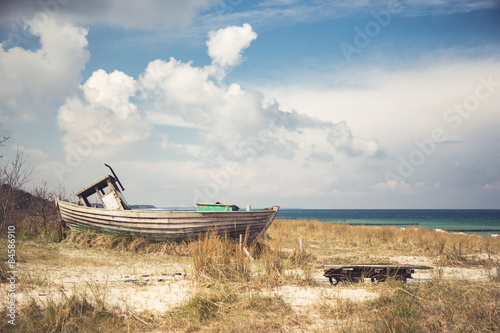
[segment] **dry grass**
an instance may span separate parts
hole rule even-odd
[[[219,235],[215,232],[210,232],[205,237],[196,239],[190,242],[190,248],[194,274],[197,280],[211,283],[214,280],[221,282],[234,281],[248,281],[250,277],[250,258],[246,256],[244,252],[239,248],[239,244],[225,235]],[[246,245],[246,241],[243,243]]]
[[[357,303],[350,301],[341,301],[329,306],[324,304],[318,305],[316,309],[323,318],[328,318],[336,324],[336,328],[331,331],[344,332],[488,332],[498,332],[500,328],[500,289],[498,285],[490,282],[473,283],[464,281],[454,282],[435,281],[435,282],[420,285],[396,284],[384,287],[384,292],[378,299],[361,303]]]
[[[251,293],[247,290],[242,290],[241,285],[231,283],[223,285],[217,284],[210,288],[200,291],[184,305],[167,314],[165,322],[167,326],[167,331],[184,332],[204,331],[209,332],[276,332],[283,331],[287,328],[297,325],[296,317],[290,307],[280,297],[269,297]]]
[[[64,293],[58,300],[50,299],[44,302],[32,294],[27,303],[17,310],[15,325],[11,325],[5,320],[0,321],[0,331],[25,332],[41,333],[50,332],[121,332],[129,330],[138,331],[147,331],[147,327],[153,325],[152,321],[148,322],[129,313],[109,308],[106,305],[104,293],[93,289],[67,296]],[[7,310],[5,307],[0,313],[1,318],[7,318]]]
[[[404,255],[434,257],[441,265],[462,266],[467,267],[493,265],[493,260],[482,258],[478,255],[496,256],[500,255],[500,240],[490,237],[481,237],[474,235],[466,235],[441,233],[422,228],[407,228],[403,230],[392,227],[384,227],[378,228],[362,226],[351,226],[340,224],[332,224],[315,221],[294,221],[276,220],[271,226],[268,233],[271,238],[280,238],[282,234],[286,233],[283,246],[289,248],[295,248],[299,239],[304,239],[307,251],[314,255],[318,261],[329,262],[349,262],[358,261],[362,259],[367,262],[379,261],[381,257],[391,257]],[[459,242],[461,246],[461,255],[456,254]]]
[[[315,258],[312,254],[301,250],[297,247],[293,252],[284,251],[283,246],[286,240],[287,234],[285,229],[277,229],[272,238],[262,241],[249,244],[244,240],[241,249],[238,242],[215,233],[209,233],[206,237],[197,239],[190,242],[192,264],[195,278],[199,281],[211,284],[216,283],[224,283],[230,281],[257,285],[261,287],[271,287],[291,283],[303,285],[315,285],[311,275]],[[292,269],[300,269],[302,273],[300,276],[287,274],[285,272]],[[248,249],[248,254],[243,250]]]
[[[473,283],[464,281],[446,282],[440,280],[422,285],[410,285],[406,284],[396,285],[376,300],[359,304],[345,302],[333,308],[321,308],[322,314],[345,320],[343,324],[351,330],[355,328],[365,332],[498,332],[500,328],[500,289],[498,285],[490,282]]]
[[[90,230],[88,231],[74,232],[69,234],[69,236],[63,241],[67,244],[72,244],[78,246],[82,246],[86,247],[117,251],[138,253],[145,254],[153,254],[167,256],[188,256],[190,252],[187,242],[157,242],[139,237],[129,237],[116,234],[108,234],[95,232]]]

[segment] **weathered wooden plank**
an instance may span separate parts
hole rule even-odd
[[[401,268],[424,269],[432,269],[432,267],[425,266],[419,265],[397,264],[385,264],[381,263],[383,264],[321,264],[322,267],[329,267],[337,269],[346,268],[355,268],[359,269],[374,268]]]
[[[100,190],[101,190],[107,187],[107,180],[110,179],[115,179],[110,175],[106,175],[106,176],[102,178],[90,185],[82,189],[75,193],[76,196],[81,197],[87,197],[95,193],[95,187],[96,187]]]
[[[178,231],[160,232],[148,232],[133,230],[129,230],[110,228],[104,228],[100,227],[94,228],[93,226],[86,224],[69,224],[72,229],[75,227],[79,227],[87,229],[93,229],[107,232],[108,233],[114,233],[123,235],[138,236],[144,237],[157,240],[178,239],[188,239],[192,237],[196,237],[207,233],[207,230],[191,230],[187,235],[185,230]],[[223,236],[225,232],[231,238],[236,238],[236,235],[240,234],[241,231],[229,232],[220,230],[217,232]],[[249,239],[254,239],[257,233],[251,231],[247,234]]]
[[[94,227],[92,228],[99,229],[114,230],[118,232],[131,232],[139,234],[140,233],[146,233],[160,235],[158,234],[186,233],[186,228],[157,229],[143,229],[127,227],[122,227],[111,225],[103,225],[98,223],[90,222],[80,223],[82,222],[69,222],[68,225],[76,225]],[[248,230],[249,234],[254,234],[260,231],[262,228],[250,228],[246,229],[242,228],[215,228],[197,227],[189,228],[189,233],[205,233],[209,232],[214,231],[221,234],[226,233],[233,235],[240,234]]]
[[[219,225],[203,223],[205,224],[184,224],[162,225],[158,225],[143,227],[136,224],[124,225],[116,224],[112,224],[95,219],[65,219],[66,223],[71,224],[88,224],[97,227],[123,229],[148,232],[158,232],[183,231],[203,230],[207,231],[212,230],[238,232],[244,234],[247,229],[251,231],[260,231],[266,225],[262,223],[258,223],[250,225],[239,224],[233,225]]]

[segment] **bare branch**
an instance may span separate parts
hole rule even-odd
[[[23,151],[18,148],[16,155],[13,161],[9,161],[5,164],[0,164],[0,229],[3,229],[8,221],[12,219],[14,212],[19,211],[25,203],[26,197],[22,195],[24,194],[23,188],[29,180],[31,175],[32,170],[25,167],[28,156],[24,155]]]
[[[0,147],[6,146],[5,145],[5,144],[9,138],[8,136],[4,135],[2,139],[0,139]],[[2,166],[0,164],[0,171],[2,170]],[[1,158],[4,156],[0,155],[0,159]]]
[[[4,135],[2,139],[0,139],[0,146],[4,146],[6,142],[9,138],[8,136]]]
[[[32,196],[29,211],[31,218],[35,224],[35,229],[37,225],[43,227],[43,231],[46,233],[48,228],[51,221],[56,221],[57,211],[56,207],[53,201],[55,196],[55,193],[49,189],[48,181],[42,180],[40,184],[34,187],[31,192]]]

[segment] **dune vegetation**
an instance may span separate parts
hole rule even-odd
[[[158,331],[181,332],[279,332],[283,331],[302,332],[490,332],[500,331],[500,281],[495,273],[500,264],[500,240],[493,237],[439,233],[421,228],[400,229],[389,227],[380,228],[331,224],[314,221],[293,221],[275,220],[263,239],[251,244],[243,243],[214,234],[184,242],[154,242],[146,239],[88,232],[65,232],[65,239],[58,243],[55,228],[35,236],[19,222],[17,240],[18,301],[15,327],[4,321],[0,322],[0,331],[37,332],[112,332],[119,331],[142,332]],[[321,263],[334,263],[426,262],[435,268],[418,283],[389,282],[374,284],[369,282],[331,286],[323,276]],[[168,285],[172,288],[182,282],[187,289],[181,289],[183,299],[172,306],[161,303],[147,310],[134,308],[132,302],[113,303],[111,295],[117,290],[146,298]],[[107,276],[119,271],[143,276],[172,272],[171,267],[181,271],[179,280],[141,282],[138,278],[131,282],[98,280],[92,274]],[[2,319],[7,316],[6,289],[2,288]],[[0,267],[2,283],[6,282],[8,268],[3,261]],[[64,282],[76,271],[83,271],[73,283]],[[0,248],[7,249],[7,239],[1,238]],[[475,272],[471,279],[459,272]],[[305,246],[300,247],[300,238]]]

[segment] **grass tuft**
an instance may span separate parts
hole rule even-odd
[[[458,332],[495,332],[500,330],[500,288],[487,282],[481,283],[473,283],[462,281],[448,282],[438,281],[420,286],[402,285],[392,296],[384,296],[370,304],[365,304],[365,311],[370,311],[369,307],[377,309],[376,314],[370,322],[371,330],[375,332],[435,332],[439,331]]]
[[[189,244],[195,278],[199,281],[213,282],[213,280],[220,281],[248,281],[250,277],[250,259],[239,246],[237,242],[227,237],[227,235],[218,235],[215,231],[209,233],[203,237],[192,240]]]
[[[298,324],[295,320],[295,316],[291,308],[281,298],[264,296],[246,291],[242,291],[240,286],[231,283],[227,284],[217,284],[208,289],[200,290],[184,305],[166,314],[167,331],[186,332],[204,331],[211,332],[280,332]]]
[[[5,320],[0,323],[0,331],[25,332],[39,333],[52,332],[113,332],[126,331],[127,328],[144,329],[146,322],[138,322],[115,311],[109,310],[105,305],[103,300],[94,299],[85,294],[74,294],[68,297],[64,297],[58,301],[50,299],[45,302],[32,298],[23,306],[18,311],[15,322],[15,325],[11,325]],[[7,309],[4,309],[0,314],[3,318],[7,318]]]
[[[138,253],[177,256],[188,256],[190,252],[189,247],[187,242],[180,242],[172,241],[158,242],[139,237],[132,237],[115,234],[100,233],[90,230],[84,230],[86,231],[71,232],[64,242],[64,243],[79,246],[109,250]]]

